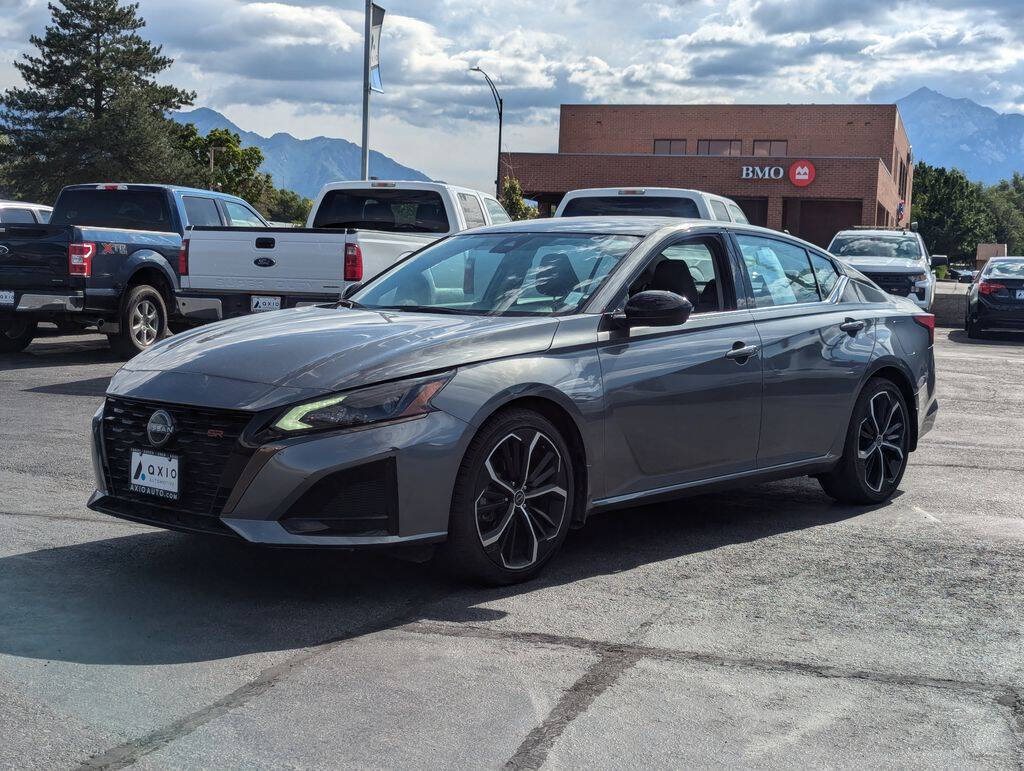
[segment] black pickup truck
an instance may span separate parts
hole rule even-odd
[[[100,183],[65,187],[59,194],[49,224],[23,225],[0,224],[0,353],[21,351],[32,341],[39,322],[54,322],[60,329],[74,330],[92,327],[107,335],[113,350],[129,358],[159,340],[177,320],[176,294],[180,286],[180,265],[187,265],[182,236],[191,225],[230,226],[244,216],[248,225],[265,220],[240,198],[211,191],[163,185]]]

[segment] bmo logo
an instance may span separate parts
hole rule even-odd
[[[814,181],[816,173],[815,167],[810,161],[804,160],[798,160],[791,165],[789,171],[789,179],[794,186],[801,187],[805,187],[809,185]]]
[[[741,166],[741,179],[756,180],[781,180],[787,176],[787,172],[784,166]],[[805,187],[811,184],[815,179],[816,171],[813,163],[807,160],[798,160],[791,165],[788,170],[788,178],[793,185],[799,187]]]

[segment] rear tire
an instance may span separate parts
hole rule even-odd
[[[976,320],[974,320],[968,316],[965,322],[965,329],[969,339],[979,339],[983,337],[983,330]]]
[[[862,504],[877,504],[888,500],[896,490],[905,471],[909,452],[910,414],[901,390],[891,381],[883,378],[874,378],[867,383],[857,399],[848,429],[842,458],[833,470],[817,477],[826,494],[843,503]]]
[[[0,353],[16,353],[24,350],[33,340],[37,331],[37,326],[36,322],[21,320],[0,322]]]
[[[438,551],[437,558],[443,567],[458,577],[496,585],[505,585],[525,581],[535,576],[559,550],[567,534],[573,513],[575,472],[568,446],[556,427],[540,414],[526,409],[510,409],[495,416],[482,427],[468,447],[456,479],[450,516],[448,538]]]
[[[119,321],[120,329],[117,334],[108,335],[110,347],[119,357],[130,358],[147,349],[167,334],[167,311],[163,298],[158,290],[148,285],[138,285],[130,289],[122,305]]]

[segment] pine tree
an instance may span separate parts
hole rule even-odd
[[[180,129],[166,117],[166,112],[191,104],[195,94],[154,81],[173,61],[137,33],[146,23],[138,15],[138,4],[122,4],[117,0],[62,0],[61,5],[49,4],[52,18],[42,37],[34,35],[29,40],[38,51],[15,63],[26,85],[9,88],[0,99],[0,129],[6,140],[0,148],[0,178],[11,195],[49,203],[63,185],[90,181],[157,182],[188,182],[199,178],[194,161],[180,149]]]

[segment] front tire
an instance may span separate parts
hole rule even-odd
[[[0,322],[0,353],[16,353],[25,349],[33,340],[37,331],[37,323],[24,320],[14,320],[6,322]]]
[[[125,299],[120,315],[120,328],[118,333],[108,336],[111,349],[121,358],[131,358],[150,347],[167,334],[167,311],[163,298],[159,291],[148,285],[139,285],[132,288]]]
[[[569,450],[558,429],[542,415],[527,409],[512,409],[498,414],[484,425],[469,445],[456,480],[450,517],[448,538],[439,551],[439,559],[446,568],[460,577],[497,585],[511,584],[531,579],[557,553],[567,534],[573,510],[575,474]]]
[[[847,433],[843,456],[832,471],[818,478],[826,494],[843,503],[864,504],[877,504],[888,500],[896,490],[905,471],[909,452],[910,420],[907,404],[899,388],[891,380],[876,378],[869,381],[858,397]]]

